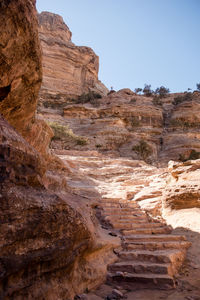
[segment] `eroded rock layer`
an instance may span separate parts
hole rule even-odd
[[[75,294],[96,286],[105,280],[107,264],[116,260],[113,250],[120,243],[117,237],[109,237],[99,225],[92,209],[92,203],[88,203],[87,199],[72,193],[67,185],[69,170],[59,159],[47,153],[47,145],[52,135],[52,131],[40,116],[35,117],[37,98],[41,82],[41,55],[38,37],[35,1],[15,0],[1,1],[0,8],[1,43],[0,48],[1,70],[0,93],[0,110],[4,117],[0,114],[0,232],[1,243],[0,250],[0,299],[73,299]],[[79,175],[74,173],[74,177]]]
[[[107,89],[98,79],[99,59],[92,49],[84,46],[80,47],[73,44],[71,40],[71,33],[61,16],[47,12],[43,12],[38,15],[39,25],[39,36],[41,41],[43,56],[43,80],[41,94],[41,99],[48,95],[50,101],[51,96],[57,94],[58,98],[53,100],[62,101],[63,94],[68,98],[76,97],[91,90],[98,92],[104,95],[109,91]]]
[[[0,60],[0,112],[23,136],[27,137],[30,133],[32,124],[35,122],[35,112],[38,98],[38,94],[42,79],[41,54],[38,36],[38,27],[36,11],[33,9],[35,1],[28,0],[24,6],[24,0],[18,0],[16,1],[1,1],[0,4]]]

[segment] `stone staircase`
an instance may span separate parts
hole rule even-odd
[[[161,202],[160,198],[164,184],[163,178],[165,170],[157,169],[142,162],[123,158],[116,158],[106,157],[89,151],[80,153],[66,151],[64,155],[60,155],[60,158],[67,162],[73,162],[71,172],[75,172],[77,167],[78,176],[67,182],[76,192],[76,190],[89,199],[97,209],[97,215],[103,227],[109,230],[111,235],[117,235],[121,237],[121,249],[114,249],[118,257],[118,261],[108,266],[107,281],[109,284],[131,290],[142,288],[146,288],[167,289],[175,287],[176,283],[175,277],[179,270],[186,256],[186,251],[190,244],[185,237],[172,234],[172,228],[166,225],[160,215],[158,218],[156,208],[160,211]],[[99,200],[92,202],[95,196],[94,189]],[[153,208],[149,207],[153,200],[156,204]]]
[[[119,251],[117,249],[118,261],[113,264],[108,266],[107,282],[127,289],[148,288],[155,288],[166,289],[175,287],[175,277],[185,258],[186,250],[190,245],[184,236],[182,236],[171,234],[172,229],[164,223],[153,220],[144,212],[140,208],[137,202],[129,201],[121,201],[114,199],[105,199],[102,204],[102,209],[101,213],[105,220],[109,223],[113,230],[121,235],[122,247]]]

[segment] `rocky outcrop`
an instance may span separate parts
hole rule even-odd
[[[162,151],[160,152],[159,159],[167,162],[171,159],[173,160],[177,160],[181,158],[186,158],[190,156],[191,150],[200,151],[200,144],[199,140],[200,136],[199,116],[200,102],[200,93],[196,92],[192,93],[176,94],[171,94],[165,101],[163,108],[164,123],[163,127],[162,144]],[[172,104],[177,98],[183,100],[182,102],[176,104]]]
[[[28,297],[31,299],[41,299],[43,294],[47,299],[53,294],[55,298],[60,298],[63,292],[56,287],[60,286],[58,277],[63,279],[66,291],[66,298],[70,297],[70,290],[73,290],[69,274],[73,277],[73,264],[88,247],[91,242],[91,234],[84,220],[81,216],[73,207],[69,205],[69,200],[73,202],[73,196],[69,195],[62,198],[51,192],[46,190],[42,183],[42,176],[44,175],[45,169],[38,154],[32,147],[27,144],[25,140],[16,133],[6,121],[1,118],[0,123],[0,148],[1,166],[0,170],[1,174],[1,208],[0,212],[1,220],[1,247],[0,251],[1,263],[1,275],[0,294],[2,299],[8,299],[12,298],[21,299]]]
[[[70,140],[52,143],[52,148],[84,150],[97,150],[101,152],[108,152],[113,155],[128,157],[135,159],[141,159],[151,163],[167,164],[170,159],[177,160],[183,156],[188,158],[192,149],[199,153],[200,145],[199,141],[200,133],[198,113],[200,102],[200,92],[176,94],[170,94],[161,99],[151,96],[137,95],[129,89],[123,89],[117,92],[112,91],[106,96],[107,90],[98,80],[98,58],[90,48],[75,46],[71,40],[71,32],[61,17],[44,11],[38,16],[40,37],[43,51],[43,71],[44,75],[42,88],[40,94],[40,103],[38,109],[45,119],[67,126],[78,136],[82,136],[86,143],[77,144]],[[87,99],[79,96],[90,91],[95,91],[103,95],[102,99],[94,98],[90,95]]]
[[[67,186],[69,168],[58,158],[45,154],[52,131],[40,116],[35,117],[35,112],[39,87],[41,82],[41,59],[38,38],[36,13],[34,0],[10,0],[0,2],[1,43],[0,48],[1,69],[0,92],[0,107],[2,115],[0,119],[0,215],[1,222],[0,227],[1,246],[0,251],[0,299],[73,299],[76,293],[82,292],[86,289],[95,287],[105,279],[107,264],[116,260],[112,249],[120,244],[118,238],[109,236],[99,225],[92,209],[92,203],[86,198],[73,194]],[[77,172],[74,177],[78,176]]]
[[[86,141],[81,146],[68,139],[61,142],[52,143],[52,147],[57,149],[96,150],[102,153],[106,152],[116,156],[129,157],[136,159],[141,159],[154,164],[166,165],[170,159],[177,160],[190,158],[197,158],[200,150],[199,137],[200,132],[198,116],[197,112],[200,104],[200,93],[195,92],[191,94],[190,99],[179,104],[173,104],[176,97],[183,97],[185,94],[172,94],[162,100],[163,105],[156,105],[153,98],[137,95],[128,89],[124,89],[117,92],[113,92],[106,96],[100,99],[91,99],[78,104],[70,103],[58,110],[59,107],[49,108],[42,111],[44,118],[50,121],[59,123],[70,128],[75,135],[83,137]]]
[[[169,174],[167,180],[167,184],[163,194],[163,216],[168,219],[169,224],[175,226],[186,227],[199,232],[200,224],[200,198],[199,187],[200,165],[200,160],[192,160],[183,163],[179,163],[171,161],[169,163]]]
[[[41,100],[45,105],[50,104],[51,97],[56,94],[58,96],[56,100],[59,104],[66,101],[66,99],[75,98],[80,95],[88,92],[92,90],[103,95],[107,94],[108,90],[98,79],[99,59],[92,49],[88,47],[80,47],[73,44],[71,40],[72,35],[69,29],[63,20],[61,16],[47,12],[43,12],[38,15],[39,25],[39,36],[41,41],[43,56],[43,80],[41,92]]]
[[[16,1],[1,1],[0,6],[0,61],[0,113],[25,137],[30,137],[32,124],[35,123],[35,112],[37,104],[38,94],[40,88],[42,77],[41,55],[38,34],[38,26],[36,13],[33,9],[34,1],[28,0],[24,6],[24,0],[18,0]]]
[[[160,137],[162,133],[163,116],[161,109],[156,107],[150,102],[148,98],[137,96],[130,90],[124,89],[109,95],[100,99],[95,103],[75,104],[68,104],[63,110],[64,115],[62,119],[57,117],[58,122],[69,126],[73,131],[77,135],[83,136],[87,141],[84,145],[73,145],[73,148],[78,150],[82,149],[87,150],[97,150],[101,152],[108,152],[112,155],[131,157],[134,159],[141,159],[153,162],[157,158],[157,154],[160,148]],[[56,117],[55,114],[51,114],[47,111],[44,115],[45,118],[49,120],[56,121]],[[137,145],[144,141],[146,149],[137,150]],[[66,150],[71,148],[70,142],[62,145]]]

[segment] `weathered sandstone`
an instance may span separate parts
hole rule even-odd
[[[0,98],[1,102],[0,109],[4,117],[0,116],[0,217],[1,221],[0,230],[1,239],[0,256],[0,299],[73,299],[75,294],[95,287],[105,280],[107,264],[113,262],[116,258],[112,249],[120,244],[118,238],[109,236],[101,227],[97,221],[92,206],[88,199],[71,193],[67,185],[70,168],[64,165],[61,160],[46,154],[47,147],[52,131],[40,116],[35,117],[35,111],[38,93],[41,81],[41,57],[37,33],[37,22],[35,6],[35,1],[12,0],[8,1],[1,1],[0,6],[1,43],[0,48],[1,65]],[[74,177],[79,176],[77,171]],[[25,139],[18,133],[19,131]]]
[[[0,96],[0,110],[1,114],[25,137],[30,136],[32,124],[35,122],[35,112],[37,104],[38,94],[40,87],[42,78],[41,55],[40,46],[38,36],[38,27],[36,11],[33,8],[35,1],[28,0],[24,6],[24,0],[10,1],[3,0],[0,4],[0,59],[0,95],[1,95],[1,90],[4,96]]]
[[[91,90],[95,91],[103,95],[107,94],[108,90],[98,79],[99,61],[98,57],[91,48],[82,46],[82,47],[77,46],[72,43],[71,38],[72,34],[67,26],[64,22],[61,16],[47,12],[43,12],[38,15],[39,25],[39,36],[41,41],[43,56],[43,80],[41,92],[41,102],[47,92],[48,98],[45,102],[44,105],[50,104],[52,95],[58,95],[57,99],[53,99],[59,103],[63,101],[62,96],[63,94],[65,99],[73,98],[78,96]]]
[[[167,218],[168,222],[174,226],[181,226],[189,228],[192,230],[199,232],[200,226],[200,196],[199,187],[200,165],[200,160],[193,160],[182,163],[179,163],[171,161],[169,163],[169,172],[167,180],[167,184],[163,194],[163,206],[162,210],[163,212],[163,216]]]

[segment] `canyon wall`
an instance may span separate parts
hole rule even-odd
[[[48,97],[48,101],[52,103],[51,98],[57,95],[57,97],[53,98],[54,102],[62,103],[63,99],[77,98],[76,97],[91,90],[99,93],[103,95],[107,94],[108,90],[98,79],[99,61],[98,57],[91,48],[82,46],[80,47],[72,43],[71,38],[72,34],[67,26],[64,22],[61,16],[47,12],[43,12],[38,15],[39,25],[39,35],[41,42],[43,57],[43,79],[41,93],[41,100]],[[44,101],[47,106],[46,101]]]
[[[56,122],[71,129],[76,136],[83,136],[82,144],[71,139],[53,142],[52,147],[57,149],[96,150],[122,156],[145,160],[151,163],[166,163],[171,159],[177,160],[184,157],[188,158],[192,150],[199,152],[200,148],[199,136],[200,130],[197,112],[200,104],[200,93],[169,94],[158,101],[154,96],[137,95],[129,89],[124,89],[107,95],[108,91],[98,79],[98,72],[99,64],[98,59],[93,50],[87,47],[79,47],[74,45],[71,40],[71,32],[60,16],[45,11],[38,15],[39,23],[39,34],[41,42],[43,55],[43,79],[38,110],[40,117],[52,122]],[[100,93],[103,98],[91,98],[87,100],[82,95],[90,91]],[[179,97],[177,103],[173,100]]]
[[[97,221],[89,199],[73,194],[66,184],[71,170],[62,161],[48,153],[48,143],[53,132],[40,116],[35,116],[39,90],[42,76],[41,54],[38,36],[38,28],[37,17],[34,0],[2,0],[0,4],[0,41],[1,76],[0,83],[0,215],[1,220],[0,229],[1,244],[0,251],[0,299],[73,299],[75,294],[96,286],[102,282],[105,278],[107,263],[116,259],[112,249],[120,243],[114,236],[109,238]]]

